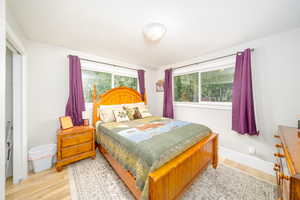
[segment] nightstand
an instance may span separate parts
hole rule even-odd
[[[95,129],[90,126],[76,126],[69,129],[63,130],[59,129],[57,132],[57,155],[56,170],[61,171],[63,166],[67,165],[74,162],[90,157],[95,159],[96,155],[95,146]]]

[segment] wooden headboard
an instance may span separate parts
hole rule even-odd
[[[96,89],[95,85],[93,91],[93,124],[95,127],[96,122],[101,119],[99,115],[98,117],[98,109],[100,105],[112,105],[121,104],[138,103],[143,102],[146,104],[146,97],[145,99],[144,97],[145,101],[142,100],[142,95],[137,91],[131,88],[125,87],[120,87],[114,88],[110,90],[103,94],[98,95]]]

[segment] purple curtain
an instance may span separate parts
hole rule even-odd
[[[74,125],[82,125],[83,123],[82,116],[82,112],[85,111],[85,104],[84,99],[82,81],[81,70],[80,59],[76,56],[72,56],[70,55],[68,56],[69,60],[69,95],[68,102],[67,102],[65,115],[67,116],[71,116]]]
[[[241,134],[258,135],[258,132],[256,128],[255,115],[253,99],[252,85],[251,64],[251,49],[247,49],[243,52],[238,52],[236,56],[236,64],[235,69],[233,86],[232,93],[232,130],[233,130]]]
[[[138,76],[139,84],[140,94],[142,95],[142,99],[145,100],[145,76],[144,78],[145,71],[143,70],[138,70]]]
[[[172,87],[172,69],[167,69],[166,71],[165,69],[165,74],[164,91],[164,97],[163,112],[163,116],[169,118],[174,118],[173,108],[173,104]]]

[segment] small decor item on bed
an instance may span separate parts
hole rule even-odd
[[[63,130],[68,129],[73,127],[73,123],[71,117],[69,116],[63,116],[65,117],[61,117],[59,118],[61,129]]]
[[[114,115],[117,122],[129,121],[129,119],[127,115],[125,110],[113,110]]]

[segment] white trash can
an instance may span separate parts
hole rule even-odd
[[[31,160],[33,168],[33,171],[36,173],[44,170],[49,169],[52,167],[52,163],[53,157],[56,153],[56,144],[46,144],[48,145],[43,145],[31,148],[29,151],[29,155],[28,159]]]

